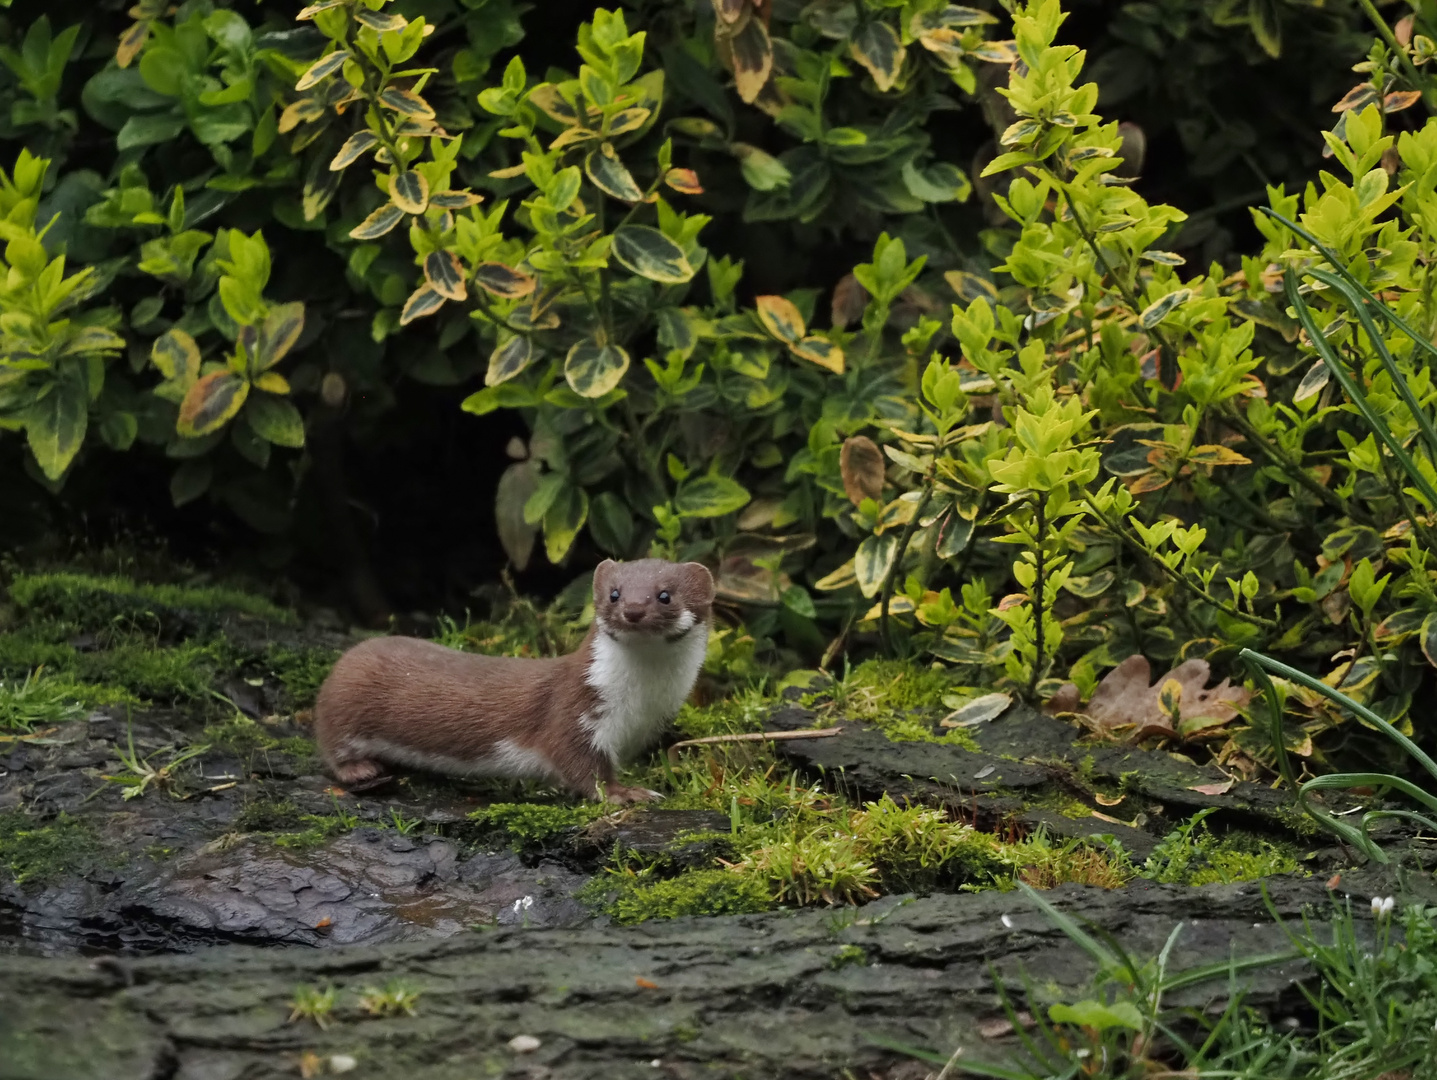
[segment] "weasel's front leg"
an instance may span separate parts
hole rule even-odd
[[[664,797],[659,793],[648,789],[618,784],[615,780],[613,764],[606,755],[595,753],[586,760],[574,762],[564,777],[565,784],[576,794],[585,799],[597,799],[621,805],[659,800]]]

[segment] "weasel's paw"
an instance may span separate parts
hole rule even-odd
[[[386,780],[381,763],[370,759],[335,765],[334,776],[344,787],[354,790],[358,785],[373,786]]]
[[[607,786],[606,801],[617,804],[622,805],[662,800],[664,797],[661,793],[647,789],[612,784]]]

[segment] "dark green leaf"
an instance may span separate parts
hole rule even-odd
[[[612,252],[616,260],[635,274],[663,284],[680,284],[690,280],[695,272],[680,246],[657,229],[639,225],[626,225],[616,231],[613,238]]]
[[[896,32],[886,23],[876,19],[867,23],[852,39],[850,49],[853,56],[870,74],[879,90],[884,92],[892,88],[900,75],[906,52]]]
[[[391,87],[381,92],[380,99],[382,104],[406,116],[430,119],[435,117],[435,111],[422,97],[408,90]]]
[[[494,349],[490,357],[485,379],[485,386],[496,386],[518,375],[530,365],[536,357],[530,338],[523,336],[515,336],[502,343]]]
[[[372,131],[362,130],[351,135],[331,161],[329,165],[329,170],[341,170],[347,167],[378,144],[378,138]]]
[[[577,342],[570,350],[565,361],[565,379],[574,392],[584,398],[600,398],[615,388],[628,370],[631,359],[625,350],[615,345],[598,343],[591,340]]]
[[[300,78],[295,86],[295,91],[303,91],[309,88],[338,71],[349,57],[347,50],[339,49],[322,58],[310,67]]]
[[[393,179],[391,185],[391,194],[394,204],[405,213],[418,215],[423,213],[428,204],[429,186],[423,175],[416,171],[410,170]]]
[[[170,489],[173,505],[177,507],[183,506],[199,498],[209,490],[212,481],[213,471],[211,462],[208,456],[184,461],[171,476]]]
[[[632,204],[642,200],[644,194],[611,146],[605,143],[601,148],[590,152],[585,159],[584,169],[590,180],[602,191],[614,198]]]
[[[463,269],[457,256],[453,252],[441,249],[430,253],[425,257],[424,270],[426,280],[432,289],[446,299],[463,302],[467,297],[467,289]]]
[[[629,554],[633,545],[635,528],[632,515],[624,501],[612,492],[605,491],[597,495],[591,502],[589,524],[590,532],[599,548],[614,556],[623,557]]]
[[[516,299],[533,293],[537,282],[530,276],[499,262],[483,262],[476,267],[474,277],[477,284],[491,294],[507,299]]]
[[[434,314],[443,304],[446,299],[426,282],[413,292],[405,304],[400,316],[399,324],[403,326],[419,318]]]
[[[350,237],[359,240],[373,240],[385,235],[404,219],[404,212],[392,202],[385,204],[371,214],[350,232]]]

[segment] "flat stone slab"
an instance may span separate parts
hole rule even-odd
[[[188,955],[89,960],[9,957],[0,969],[0,1076],[5,1080],[150,1080],[215,1080],[296,1075],[303,1054],[355,1056],[364,1076],[464,1080],[479,1076],[557,1080],[739,1077],[751,1080],[829,1080],[849,1068],[855,1076],[918,1080],[930,1071],[877,1044],[876,1038],[947,1052],[960,1043],[978,1060],[1003,1060],[1011,1044],[982,1036],[1002,1014],[989,968],[1016,989],[1021,972],[1058,995],[1080,990],[1093,973],[1093,962],[1019,893],[885,898],[865,907],[569,929],[493,928],[433,941],[321,950],[215,948]],[[1185,924],[1168,970],[1286,952],[1289,942],[1254,885],[1181,888],[1143,883],[1118,891],[1067,885],[1046,895],[1060,909],[1119,937],[1133,957],[1154,957],[1178,922]],[[1304,971],[1298,962],[1276,962],[1241,976],[1253,1006],[1273,1009],[1276,1020],[1301,1001],[1290,989]],[[357,1007],[359,993],[398,976],[422,991],[414,1016],[373,1020]],[[1319,934],[1328,891],[1318,879],[1271,881],[1271,903],[1286,920],[1315,903]],[[308,1022],[286,1023],[297,984],[338,990],[331,1024],[323,1030]],[[1226,977],[1179,991],[1169,1003],[1203,1006],[1227,993]],[[521,1034],[539,1040],[532,1053],[517,1053],[507,1044]]]

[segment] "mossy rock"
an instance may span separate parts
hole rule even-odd
[[[51,620],[83,631],[103,631],[118,623],[172,637],[194,632],[197,627],[217,625],[226,615],[283,623],[294,622],[294,615],[260,596],[227,587],[215,586],[198,587],[141,583],[119,576],[100,576],[60,572],[39,574],[19,574],[11,581],[8,591],[11,603],[28,620]]]
[[[745,914],[766,911],[774,906],[767,887],[757,879],[725,869],[699,869],[652,881],[636,875],[612,874],[597,879],[580,892],[579,898],[606,913],[617,923],[630,924],[656,919],[669,919],[682,917]]]

